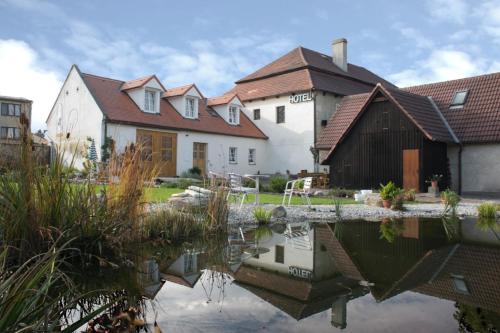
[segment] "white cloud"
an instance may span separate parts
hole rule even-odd
[[[278,55],[290,50],[295,44],[289,37],[273,34],[268,32],[252,33],[237,31],[226,37],[212,40],[196,40],[186,42],[186,48],[174,48],[169,45],[149,42],[137,34],[128,34],[124,31],[109,31],[101,26],[97,27],[67,13],[60,7],[45,1],[22,0],[18,2],[13,0],[0,0],[0,5],[16,6],[18,9],[35,12],[41,16],[49,18],[46,22],[60,28],[60,39],[66,46],[64,55],[50,54],[51,50],[44,45],[38,50],[41,64],[61,70],[62,64],[67,67],[62,70],[67,71],[72,63],[78,64],[82,71],[125,80],[156,73],[167,87],[195,82],[207,97],[222,93],[231,88],[234,81],[272,60]],[[53,59],[58,59],[56,64]]]
[[[436,20],[460,24],[464,24],[467,16],[469,13],[469,8],[467,2],[464,0],[427,0],[426,4],[430,15]]]
[[[430,39],[426,37],[418,30],[414,28],[410,27],[403,26],[402,24],[398,23],[393,26],[393,28],[400,32],[403,37],[411,42],[414,47],[423,49],[430,48],[434,48],[434,42]]]
[[[5,40],[0,39],[0,81],[0,95],[4,95],[28,98],[33,101],[32,112],[32,132],[45,127],[45,121],[61,87],[62,83],[56,72],[42,68],[37,54],[29,45],[22,41],[9,39]]]
[[[392,74],[388,76],[389,80],[399,86],[406,86],[456,79],[480,74],[488,72],[494,68],[495,64],[482,59],[475,58],[467,53],[461,51],[441,49],[433,51],[427,59],[416,62],[414,66],[397,73]]]
[[[480,21],[480,27],[482,31],[494,38],[494,42],[500,43],[500,0],[492,0],[483,2],[476,10],[474,14]]]

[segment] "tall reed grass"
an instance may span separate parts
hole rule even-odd
[[[143,210],[144,185],[154,177],[154,170],[147,169],[141,157],[141,147],[131,147],[121,155],[113,154],[108,166],[104,171],[110,181],[98,195],[94,184],[89,177],[81,183],[73,183],[65,170],[74,168],[74,160],[58,150],[50,166],[38,166],[33,161],[31,135],[25,122],[20,146],[20,161],[16,168],[0,176],[0,241],[2,245],[8,245],[18,250],[8,252],[20,263],[34,255],[45,252],[60,237],[74,240],[72,246],[77,247],[81,254],[108,255],[113,253],[113,249],[121,247],[124,243],[140,239],[139,216]]]

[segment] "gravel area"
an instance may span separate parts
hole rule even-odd
[[[341,214],[343,219],[356,219],[360,218],[367,219],[378,219],[386,217],[440,217],[444,209],[444,205],[440,203],[421,203],[405,205],[405,211],[395,211],[388,209],[360,204],[351,204],[342,206],[342,212]],[[306,206],[289,206],[285,207],[287,212],[286,218],[280,220],[284,222],[297,222],[309,220],[321,220],[326,221],[335,219],[335,207],[332,205],[314,205],[312,211]],[[249,223],[254,223],[253,212],[255,205],[244,205],[240,210],[238,205],[232,205],[230,210],[229,221],[236,224]],[[477,203],[461,203],[457,208],[457,215],[461,217],[468,216],[477,216]],[[262,206],[269,210],[279,206],[267,204]]]

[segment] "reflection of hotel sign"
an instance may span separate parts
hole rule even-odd
[[[289,102],[293,104],[311,101],[313,100],[313,95],[312,91],[309,92],[300,94],[290,95],[289,98]]]
[[[291,276],[304,279],[312,279],[312,271],[305,269],[293,266],[289,266],[289,267],[288,271]]]

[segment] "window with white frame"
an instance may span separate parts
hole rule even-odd
[[[197,118],[197,102],[196,98],[192,97],[186,97],[185,110],[185,117],[188,118]]]
[[[146,112],[150,112],[152,113],[156,112],[156,91],[147,89],[145,91],[145,104],[144,109]]]
[[[232,164],[237,164],[237,148],[235,147],[229,147],[229,163]]]
[[[255,165],[256,163],[256,149],[252,148],[249,149],[248,159],[248,163],[251,165]]]
[[[229,113],[228,122],[235,125],[239,124],[239,110],[238,106],[232,105],[230,105],[229,108]]]

